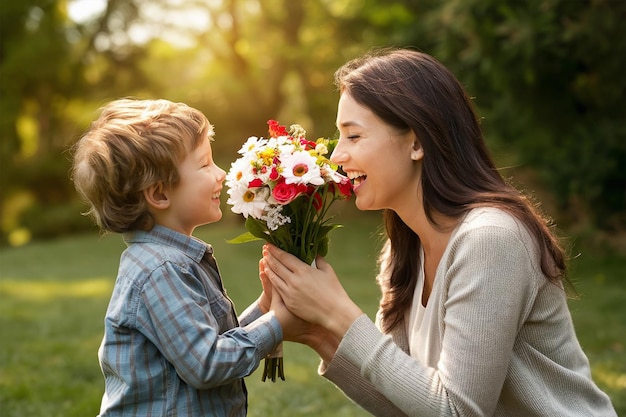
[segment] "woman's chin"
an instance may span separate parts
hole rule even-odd
[[[357,196],[356,195],[355,204],[356,208],[362,211],[364,211],[375,210],[372,208],[367,204],[366,204],[365,200],[361,199]]]

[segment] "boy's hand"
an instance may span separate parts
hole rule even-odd
[[[264,314],[270,311],[272,298],[272,291],[273,291],[271,282],[265,273],[265,266],[262,258],[259,262],[259,277],[262,283],[263,291],[260,296],[258,300],[258,305],[260,309]]]

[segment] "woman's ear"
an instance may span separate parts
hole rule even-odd
[[[159,210],[163,210],[168,208],[170,204],[170,201],[164,186],[161,182],[151,185],[147,188],[143,190],[143,194],[149,206],[155,209]]]
[[[413,144],[413,146],[411,150],[411,159],[415,161],[421,160],[424,156],[424,152],[421,144],[417,138],[415,138]]]

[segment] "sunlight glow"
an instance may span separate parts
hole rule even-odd
[[[116,26],[115,16],[112,16],[109,22],[109,28],[113,33],[105,39],[100,35],[96,40],[96,47],[101,50],[113,48],[129,42],[142,45],[153,39],[162,39],[180,47],[192,47],[195,43],[194,34],[205,32],[210,26],[210,18],[206,7],[201,7],[191,2],[183,0],[167,0],[161,3],[144,2],[139,5],[139,18],[131,23],[127,29],[121,20],[118,28],[111,28],[110,26]],[[107,4],[106,0],[68,0],[68,14],[73,21],[80,24],[85,23],[96,18],[103,13]]]
[[[106,0],[70,0],[68,3],[68,13],[70,18],[75,22],[80,23],[84,23],[92,19],[103,12],[106,7]]]
[[[92,278],[92,279],[68,282],[52,281],[33,281],[9,279],[3,279],[0,283],[0,295],[32,301],[46,301],[58,298],[82,298],[105,297],[110,296],[114,282],[114,278]]]

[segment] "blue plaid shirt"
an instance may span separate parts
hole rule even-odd
[[[122,255],[118,275],[105,319],[104,337],[99,350],[99,358],[105,381],[105,391],[99,416],[216,416],[245,416],[247,412],[247,393],[243,378],[253,372],[262,360],[282,339],[282,329],[271,312],[263,315],[255,305],[247,309],[238,320],[232,303],[223,287],[211,246],[198,239],[181,234],[161,226],[156,226],[150,231],[123,234],[128,247]]]

